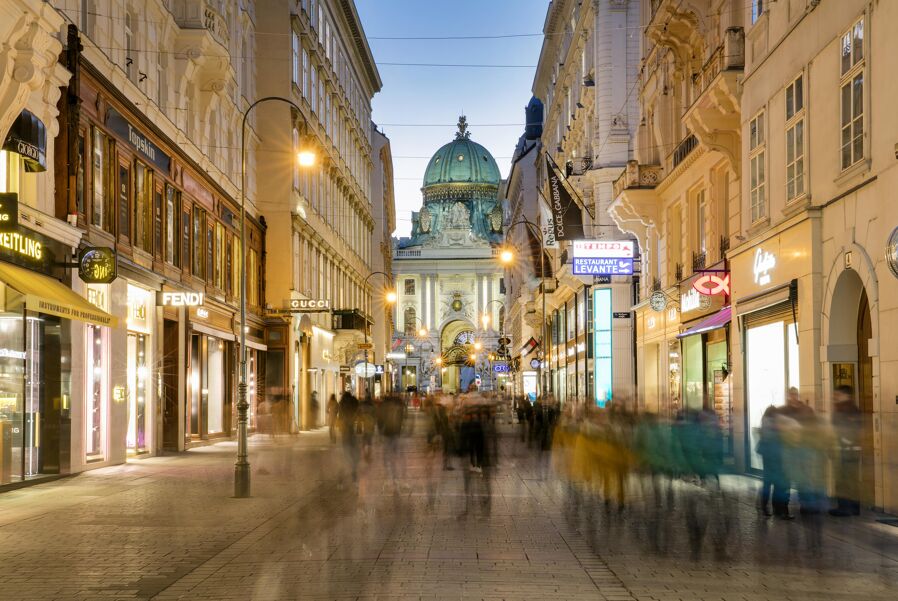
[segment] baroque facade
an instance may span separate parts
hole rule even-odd
[[[500,380],[494,377],[491,357],[498,348],[499,332],[504,328],[504,294],[497,256],[503,237],[503,205],[499,197],[500,173],[493,156],[482,146],[473,141],[463,115],[454,140],[437,150],[428,163],[422,188],[423,204],[419,211],[413,213],[411,237],[395,240],[393,272],[397,288],[394,322],[397,326],[392,346],[406,357],[393,360],[398,377],[396,382],[399,389],[440,390],[460,393],[478,382],[482,389],[498,389]]]

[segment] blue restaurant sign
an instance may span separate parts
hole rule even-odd
[[[573,257],[573,275],[580,275],[608,276],[615,275],[633,275],[633,258],[607,258],[585,257]]]

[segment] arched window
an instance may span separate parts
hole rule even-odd
[[[404,312],[404,329],[406,336],[413,336],[415,333],[416,311],[414,307],[407,307]]]

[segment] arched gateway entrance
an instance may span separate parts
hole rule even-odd
[[[447,323],[441,331],[440,340],[442,363],[442,391],[448,393],[465,392],[475,379],[475,372],[470,356],[474,349],[473,344],[475,339],[474,328],[472,324],[465,320],[454,320]]]
[[[874,396],[873,359],[870,353],[870,344],[873,334],[870,303],[863,283],[857,272],[846,268],[839,276],[833,289],[831,306],[829,312],[827,356],[829,367],[830,391],[842,386],[851,387],[862,415],[861,450],[858,490],[862,505],[872,507],[875,503],[875,468],[873,416],[874,412]]]

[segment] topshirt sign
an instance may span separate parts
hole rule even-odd
[[[156,292],[156,302],[157,306],[174,306],[195,307],[204,305],[204,293],[194,292]]]

